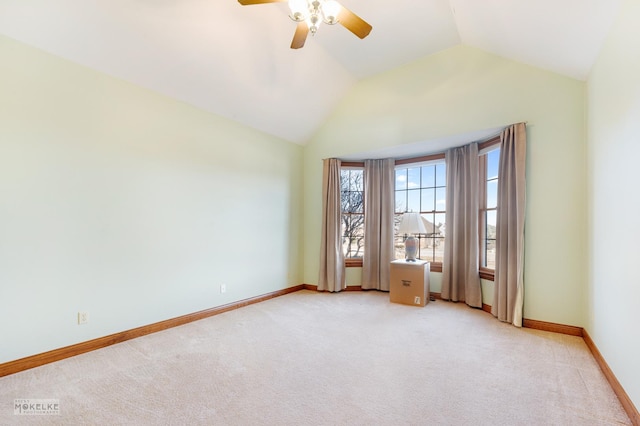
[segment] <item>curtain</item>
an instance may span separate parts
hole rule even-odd
[[[323,291],[337,292],[346,288],[344,259],[341,230],[341,188],[340,184],[341,168],[341,161],[337,159],[323,159],[322,218],[322,225],[320,267],[318,290]]]
[[[365,160],[364,177],[365,201],[364,205],[365,219],[365,243],[364,247],[362,288],[389,291],[390,281],[390,263],[394,258],[393,246],[394,208],[395,203],[394,198],[394,172],[395,161],[391,158],[381,160]]]
[[[524,262],[524,227],[526,198],[525,194],[526,127],[525,123],[518,123],[504,130],[501,135],[500,157],[498,175],[498,204],[496,238],[496,258],[494,292],[492,312],[500,321],[509,322],[518,327],[522,326],[524,288],[523,284]]]
[[[479,191],[480,185],[478,147],[476,142],[462,147],[446,150],[445,157],[447,170],[446,175],[447,186],[446,191],[447,202],[445,219],[446,223],[441,297],[446,300],[463,301],[473,307],[482,307],[482,297],[479,273],[479,244],[478,227],[479,205]]]

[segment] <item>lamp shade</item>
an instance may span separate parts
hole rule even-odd
[[[398,230],[398,234],[410,234],[427,233],[427,231],[422,218],[419,213],[412,212],[408,212],[403,214]]]

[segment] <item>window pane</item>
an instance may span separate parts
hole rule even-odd
[[[436,201],[436,206],[435,206],[437,211],[445,211],[446,209],[446,188],[437,188],[435,193]]]
[[[434,229],[434,216],[433,212],[428,214],[422,214],[423,222],[425,226],[427,233],[425,234],[429,235],[433,235]]]
[[[431,188],[432,189],[422,189],[422,196],[420,212],[427,212],[434,211],[434,205],[435,190]]]
[[[443,262],[445,242],[444,238],[445,234],[445,213],[436,213],[434,216],[434,262]]]
[[[404,239],[402,235],[397,235],[394,239],[394,249],[395,259],[403,259],[405,258],[405,254]]]
[[[498,170],[500,153],[500,149],[498,148],[486,154],[487,158],[487,179],[493,179],[498,177]]]
[[[341,169],[341,189],[343,190],[347,190],[348,188],[349,176],[350,172],[349,170]]]
[[[423,166],[422,169],[422,186],[425,187],[431,187],[435,186],[435,165],[431,165],[427,166]]]
[[[440,237],[444,237],[445,233],[445,213],[436,213],[434,216],[434,227],[435,225],[434,233],[435,235]]]
[[[342,176],[344,180],[341,184],[341,188],[347,191],[351,190],[352,189],[351,170],[350,170],[343,171],[344,175],[342,175]]]
[[[398,230],[402,219],[402,214],[400,214],[396,213],[394,216],[394,235],[398,234]]]
[[[419,188],[414,190],[409,190],[407,196],[408,200],[407,205],[407,211],[419,212],[420,210],[420,192]]]
[[[356,213],[363,213],[363,193],[361,192],[351,192],[350,195],[349,208],[350,208],[349,212]]]
[[[407,170],[405,169],[400,169],[395,171],[395,189],[398,190],[402,190],[407,189]]]
[[[408,179],[407,186],[408,184],[408,189],[415,189],[420,188],[420,173],[421,169],[419,168],[409,168],[408,171]]]
[[[363,191],[363,171],[361,170],[351,170],[351,188],[349,188],[353,191]]]
[[[343,215],[342,219],[343,241],[343,245],[344,253],[346,258],[363,257],[364,239],[364,215],[358,214],[352,214],[350,215]]]
[[[486,237],[483,242],[484,260],[482,266],[491,269],[495,269],[495,249],[496,227],[496,210],[485,211],[485,227]]]
[[[407,203],[406,201],[407,191],[396,191],[395,194],[395,212],[398,213],[403,213],[407,211]]]
[[[487,239],[495,239],[496,237],[496,220],[497,214],[495,210],[491,210],[493,211],[487,211],[486,214],[486,233]]]
[[[440,163],[436,164],[436,186],[446,186],[446,164],[444,163]]]
[[[487,208],[496,208],[497,206],[497,188],[498,182],[497,180],[487,181],[487,195],[486,193],[487,201]]]
[[[484,266],[489,269],[495,269],[495,240],[487,240],[486,243],[486,263]]]
[[[445,246],[444,242],[444,238],[436,238],[438,237],[434,238],[434,257],[433,261],[438,262],[443,262],[444,254],[444,248]]]
[[[342,191],[341,194],[341,211],[344,212],[348,212],[350,208],[350,192],[346,191]]]
[[[423,260],[429,261],[433,261],[433,252],[434,246],[432,237],[426,237],[421,234],[419,241],[419,258]]]

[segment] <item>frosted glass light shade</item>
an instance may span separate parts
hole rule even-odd
[[[309,8],[308,4],[306,0],[288,0],[288,4],[291,11],[290,15],[291,19],[298,22],[306,20],[309,16]]]
[[[332,0],[328,0],[322,3],[322,11],[325,23],[332,25],[338,23],[338,16],[341,9],[340,4],[336,1]]]

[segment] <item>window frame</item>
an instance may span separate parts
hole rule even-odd
[[[478,149],[480,160],[479,174],[483,184],[480,190],[480,206],[478,214],[479,246],[479,272],[480,278],[492,281],[495,281],[495,270],[481,265],[485,264],[484,253],[484,242],[486,238],[486,217],[485,212],[488,210],[493,210],[497,211],[499,207],[497,204],[495,209],[487,209],[487,193],[486,189],[487,179],[487,172],[486,155],[495,148],[495,146],[500,144],[500,137],[498,136],[478,144]]]
[[[426,163],[431,163],[443,161],[445,160],[445,153],[438,153],[424,156],[401,159],[395,161],[395,168],[410,168],[413,166],[420,167]],[[430,271],[437,272],[442,272],[442,262],[430,261]],[[446,208],[445,211],[441,211],[435,210],[433,212],[427,212],[430,213],[440,213],[445,214]],[[394,216],[395,214],[395,206],[394,209]],[[434,185],[434,189],[436,188]],[[394,191],[395,194],[395,188]]]
[[[344,169],[350,170],[356,169],[360,169],[364,172],[364,162],[343,161],[341,164],[341,171]],[[354,258],[356,257],[348,258],[346,256],[344,257],[345,267],[363,267],[363,257]],[[362,214],[366,221],[364,206],[364,201],[365,203],[364,196],[365,191],[364,186],[364,180],[363,183],[363,210]],[[341,216],[343,214],[341,208]]]

